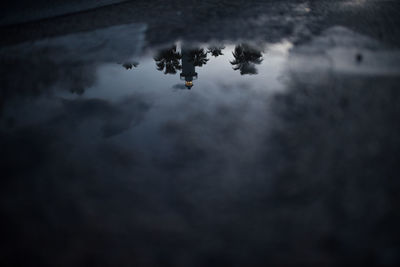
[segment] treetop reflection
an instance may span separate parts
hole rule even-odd
[[[221,45],[209,45],[206,49],[198,46],[190,46],[184,43],[183,42],[179,49],[174,45],[166,49],[159,50],[154,57],[157,70],[164,72],[164,74],[175,74],[180,71],[180,79],[184,81],[185,87],[190,90],[194,83],[192,82],[198,78],[198,74],[196,71],[196,67],[204,67],[209,61],[208,54],[215,58],[224,55],[222,51],[226,47]],[[263,60],[262,55],[262,50],[254,46],[244,43],[242,43],[235,46],[235,48],[232,54],[234,58],[232,61],[227,61],[233,66],[232,70],[239,70],[241,75],[252,75],[257,74],[257,70],[256,65],[260,64]]]
[[[176,74],[177,70],[181,70],[182,67],[180,63],[180,59],[182,58],[181,52],[180,54],[177,50],[177,48],[175,44],[174,46],[168,49],[164,49],[159,51],[157,55],[153,58],[156,62],[157,70],[162,71],[164,71],[164,74]]]
[[[235,59],[234,60],[230,62],[234,67],[232,68],[235,70],[240,70],[240,74],[242,75],[249,74],[257,74],[256,64],[260,64],[263,61],[261,51],[258,50],[258,49],[247,44],[240,44],[235,47],[235,49],[233,53],[232,53]]]

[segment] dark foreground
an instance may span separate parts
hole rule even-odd
[[[400,265],[399,197],[400,111],[400,5],[395,1],[238,1],[132,1],[73,14],[22,24],[1,27],[0,68],[0,187],[1,237],[0,264],[5,265],[48,266],[259,266],[314,265],[320,266],[365,265]]]

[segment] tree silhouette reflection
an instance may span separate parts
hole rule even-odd
[[[225,47],[222,45],[210,45],[206,48],[202,48],[197,46],[193,46],[183,43],[179,51],[175,45],[167,49],[160,50],[154,58],[158,70],[164,72],[164,74],[175,74],[179,71],[181,71],[180,75],[180,79],[185,81],[185,87],[189,89],[194,86],[193,81],[197,79],[198,75],[196,71],[195,67],[201,67],[207,64],[210,59],[208,58],[208,54],[214,57],[225,55],[221,52]],[[260,64],[263,60],[261,50],[256,47],[243,43],[235,46],[233,53],[234,60],[230,61],[234,70],[239,70],[241,75],[249,74],[250,75],[258,73],[256,65]]]
[[[135,68],[140,64],[137,62],[126,62],[121,65],[127,70],[134,68]]]
[[[226,47],[222,46],[211,46],[209,47],[208,48],[207,53],[210,53],[212,56],[217,57],[221,55],[223,55],[222,50]]]
[[[182,72],[180,75],[181,80],[185,80],[185,87],[190,90],[193,85],[193,81],[195,78],[196,80],[198,75],[195,70],[195,67],[201,67],[207,63],[209,59],[207,57],[207,52],[202,48],[190,48],[184,45],[182,45]]]
[[[176,74],[178,69],[179,71],[182,67],[180,63],[181,55],[176,49],[176,46],[170,47],[172,48],[162,50],[153,58],[156,62],[157,70],[162,71],[164,71],[164,74]]]
[[[193,62],[193,65],[196,66],[200,67],[208,63],[207,53],[206,53],[203,48],[196,48],[194,49],[188,50],[188,54],[191,62]]]
[[[236,46],[234,51],[232,53],[234,57],[234,60],[229,62],[233,65],[233,70],[240,70],[240,74],[243,75],[247,74],[251,75],[253,74],[257,74],[257,70],[256,65],[260,64],[263,61],[261,51],[256,48],[251,46],[247,44],[241,44]]]
[[[207,57],[208,52],[206,52],[203,48],[186,46],[184,43],[181,48],[181,54],[177,49],[176,45],[172,46],[171,48],[162,50],[158,52],[154,59],[156,63],[157,70],[164,71],[164,74],[176,74],[178,70],[182,70],[180,76],[181,80],[185,80],[185,87],[189,89],[193,86],[193,80],[197,78],[197,74],[195,71],[195,67],[201,67],[206,64],[209,60]]]

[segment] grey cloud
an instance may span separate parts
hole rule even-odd
[[[0,67],[0,84],[2,88],[0,98],[0,112],[4,102],[15,97],[30,97],[45,94],[50,94],[56,90],[64,90],[83,95],[85,89],[93,85],[96,79],[96,70],[99,65],[106,63],[113,63],[129,61],[141,51],[144,40],[145,25],[130,24],[101,29],[88,33],[82,32],[54,38],[43,39],[43,40],[0,48],[0,56],[2,63]]]
[[[150,108],[150,104],[143,100],[140,96],[133,95],[119,102],[115,103],[100,99],[70,100],[63,100],[63,107],[65,112],[52,120],[64,123],[72,122],[73,123],[78,122],[82,125],[87,120],[97,120],[101,121],[101,129],[103,137],[110,137],[119,134],[142,121],[146,113]]]
[[[59,105],[50,105],[41,109],[36,111],[31,108],[31,116],[44,119],[40,120],[33,120],[27,124],[23,125],[17,125],[12,128],[3,128],[1,129],[3,151],[8,155],[8,159],[4,163],[4,170],[9,167],[14,169],[12,162],[19,162],[26,157],[26,164],[31,165],[29,158],[34,162],[38,161],[43,162],[49,160],[48,155],[52,149],[59,149],[68,154],[72,150],[77,148],[88,149],[92,150],[97,148],[85,145],[86,142],[91,143],[94,139],[101,144],[108,138],[118,135],[141,122],[152,106],[142,96],[133,95],[123,100],[115,102],[110,102],[105,100],[97,99],[61,100]],[[11,149],[19,144],[23,145],[18,152]],[[93,150],[92,158],[97,158],[96,154]],[[18,122],[21,119],[16,116]],[[40,154],[33,156],[36,153]]]

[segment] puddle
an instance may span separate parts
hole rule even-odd
[[[272,128],[279,128],[279,124],[285,122],[278,111],[276,97],[297,92],[303,92],[303,88],[325,88],[337,83],[337,75],[345,75],[347,87],[359,83],[359,79],[369,79],[377,76],[396,78],[399,73],[399,52],[382,49],[380,43],[340,27],[330,29],[306,45],[295,47],[289,42],[270,43],[250,41],[229,42],[191,43],[182,40],[162,47],[146,47],[145,40],[146,25],[131,24],[107,28],[87,33],[79,33],[5,48],[0,51],[4,64],[0,70],[3,86],[1,102],[1,132],[10,139],[17,132],[29,138],[36,138],[30,131],[40,134],[37,141],[43,145],[43,149],[64,149],[72,165],[80,166],[78,159],[83,154],[91,154],[93,161],[108,165],[104,160],[115,156],[105,155],[98,157],[97,151],[107,145],[115,152],[124,151],[130,156],[120,161],[129,163],[132,158],[144,173],[149,164],[161,164],[153,170],[162,173],[177,165],[183,170],[195,160],[206,169],[211,166],[214,171],[226,171],[240,177],[238,163],[255,160],[260,154],[259,148]],[[298,98],[307,103],[310,99],[305,92]],[[51,142],[39,138],[49,135],[53,138]],[[216,161],[226,167],[215,168]]]
[[[275,92],[284,91],[282,76],[291,44],[286,42],[276,44],[238,43],[188,44],[178,42],[169,46],[135,52],[133,56],[113,63],[109,55],[96,56],[110,50],[100,46],[94,46],[101,51],[90,55],[90,49],[74,44],[69,55],[54,59],[54,50],[47,48],[43,50],[42,44],[38,45],[43,54],[34,64],[38,64],[37,74],[28,73],[27,79],[34,79],[27,83],[35,83],[36,91],[26,90],[17,95],[10,92],[10,98],[3,107],[3,130],[11,132],[26,127],[44,128],[49,127],[56,132],[57,139],[73,141],[74,154],[88,153],[95,154],[97,149],[105,143],[113,142],[115,146],[139,153],[143,161],[166,160],[176,152],[176,139],[171,137],[171,132],[181,131],[181,124],[197,122],[198,131],[204,133],[196,137],[196,147],[201,145],[201,150],[218,150],[221,158],[230,157],[231,149],[238,150],[243,149],[249,153],[255,153],[256,145],[245,140],[250,137],[257,138],[264,129],[259,126],[268,124],[268,98]],[[51,69],[43,68],[39,66],[44,57],[52,60]],[[227,131],[231,131],[234,136],[231,145],[225,144],[224,139],[229,138]],[[218,139],[220,143],[211,143],[209,139]],[[71,44],[76,43],[77,38],[73,38]],[[94,58],[103,59],[96,63]],[[88,47],[92,47],[93,41],[90,41]],[[75,51],[85,51],[80,55]],[[54,76],[47,78],[52,71]]]
[[[191,92],[177,92],[183,90],[193,90],[193,94],[200,95],[219,94],[223,95],[225,91],[238,87],[242,87],[250,93],[254,91],[265,93],[276,90],[282,90],[283,86],[279,80],[285,64],[290,43],[285,43],[274,45],[249,46],[248,44],[220,44],[218,52],[208,45],[198,45],[194,48],[185,48],[185,45],[178,43],[171,48],[149,51],[143,56],[118,64],[112,63],[99,66],[97,73],[98,79],[95,86],[89,88],[85,94],[92,97],[101,95],[113,98],[129,93],[138,92],[166,95],[171,95],[171,98],[180,98],[184,93],[188,94]],[[114,84],[114,90],[107,89]],[[243,45],[247,51],[243,51]],[[212,55],[213,52],[218,54]]]
[[[69,253],[79,255],[88,248],[113,254],[110,265],[116,265],[131,257],[131,246],[141,252],[133,262],[140,266],[156,266],[164,260],[178,266],[193,266],[197,259],[213,259],[213,255],[223,255],[223,264],[248,266],[250,254],[254,264],[265,261],[264,247],[279,248],[270,252],[271,262],[287,262],[286,246],[292,255],[297,255],[305,240],[311,240],[306,251],[316,252],[316,262],[327,255],[319,250],[322,236],[332,232],[329,227],[338,210],[332,207],[330,197],[342,205],[340,222],[352,222],[371,212],[377,214],[382,211],[381,206],[371,204],[371,193],[362,189],[367,187],[377,195],[382,194],[373,183],[365,185],[365,175],[378,182],[393,158],[385,152],[399,148],[397,129],[398,109],[399,52],[387,49],[377,42],[340,27],[333,28],[301,46],[294,46],[288,41],[270,43],[251,41],[226,41],[195,44],[180,40],[162,47],[147,47],[145,39],[146,25],[132,24],[7,47],[1,50],[0,143],[3,155],[0,166],[8,178],[2,181],[2,209],[11,218],[29,223],[27,231],[33,241],[23,239],[29,248],[36,248],[36,232],[47,238],[66,232]],[[373,229],[358,231],[363,223],[350,224],[337,239],[342,243],[369,237]],[[68,266],[83,260],[78,256],[71,256]],[[337,185],[350,181],[344,194]],[[298,229],[295,244],[289,235],[294,229]],[[60,262],[56,254],[49,261]],[[347,210],[347,202],[355,203]],[[32,207],[27,215],[26,204]],[[373,239],[364,244],[375,244]],[[380,160],[385,163],[373,165]]]

